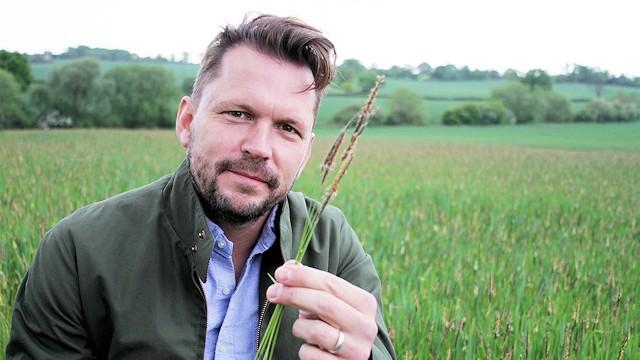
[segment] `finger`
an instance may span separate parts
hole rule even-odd
[[[363,313],[369,315],[375,315],[377,308],[377,302],[374,296],[368,292],[358,287],[339,277],[324,271],[302,265],[297,265],[292,262],[287,262],[276,270],[275,275],[277,281],[288,286],[298,287],[302,287],[326,291],[341,299],[354,308]]]
[[[331,360],[338,359],[338,357],[326,351],[324,351],[312,345],[307,344],[303,344],[300,349],[298,354],[300,359],[305,360],[310,359],[314,359],[325,360],[323,359]]]
[[[320,319],[317,314],[306,311],[302,309],[300,309],[299,312],[299,318],[309,319],[312,320],[316,320]]]
[[[306,343],[318,346],[322,349],[333,349],[337,343],[339,338],[340,332],[338,329],[321,320],[314,320],[299,318],[294,322],[292,330],[293,335],[305,341]]]
[[[367,325],[365,322],[369,317],[359,312],[343,301],[332,294],[320,290],[297,287],[288,287],[279,283],[270,286],[267,291],[267,298],[273,303],[277,303],[296,307],[306,312],[315,314],[321,319],[338,328],[355,330]]]

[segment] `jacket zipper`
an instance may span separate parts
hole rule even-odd
[[[204,301],[205,307],[205,340],[206,338],[206,334],[208,327],[208,309],[205,295],[202,286],[201,282],[197,273],[196,260],[196,256],[195,256],[197,249],[197,245],[195,244],[191,247],[192,253],[192,280],[194,284],[198,290]],[[205,342],[206,344],[206,339]]]
[[[265,299],[265,303],[262,308],[260,314],[259,318],[258,325],[256,340],[256,351],[258,350],[260,342],[261,332],[261,328],[266,312],[267,308],[270,303],[270,301]]]

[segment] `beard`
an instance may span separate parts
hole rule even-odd
[[[221,221],[231,224],[238,225],[252,223],[271,210],[275,205],[286,197],[288,189],[280,187],[280,182],[277,176],[265,166],[265,160],[245,154],[239,159],[224,159],[210,165],[203,154],[193,154],[190,144],[187,155],[190,173],[193,179],[195,187],[206,213]],[[260,201],[244,204],[239,204],[220,191],[217,180],[218,176],[226,170],[246,172],[256,174],[264,181],[269,190],[268,196]],[[247,193],[252,189],[246,189]],[[245,190],[241,186],[240,190]]]

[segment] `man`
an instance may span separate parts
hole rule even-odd
[[[382,317],[380,302],[380,283],[369,256],[365,254],[342,214],[332,206],[325,210],[302,266],[287,261],[295,255],[311,200],[290,190],[310,156],[317,105],[333,74],[334,46],[318,31],[295,19],[261,15],[234,28],[227,26],[209,46],[196,79],[192,98],[183,97],[177,114],[176,131],[180,142],[187,150],[187,158],[174,173],[147,186],[78,210],[48,232],[18,292],[7,354],[9,359],[28,358],[82,359],[87,358],[141,359],[145,358],[252,359],[276,303],[287,305],[277,342],[275,358],[332,359],[383,359],[395,357]],[[275,274],[278,284],[272,284],[267,274]]]

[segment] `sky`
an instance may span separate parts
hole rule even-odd
[[[284,16],[295,16],[324,32],[336,45],[339,63],[348,58],[357,58],[365,65],[386,68],[392,65],[413,66],[426,62],[433,66],[452,64],[458,66],[468,65],[471,69],[493,69],[501,71],[511,67],[522,72],[538,67],[554,74],[563,73],[573,64],[580,64],[607,70],[615,75],[640,76],[640,0],[581,1],[571,0],[449,0],[443,1],[397,0],[387,1],[331,0],[315,1],[289,0],[235,1],[59,0],[54,1],[0,0],[0,49],[34,54],[49,51],[57,54],[77,45],[124,49],[142,56],[172,55],[180,58],[183,52],[188,52],[193,63],[199,61],[207,45],[224,24],[238,24],[247,13],[266,13]]]

